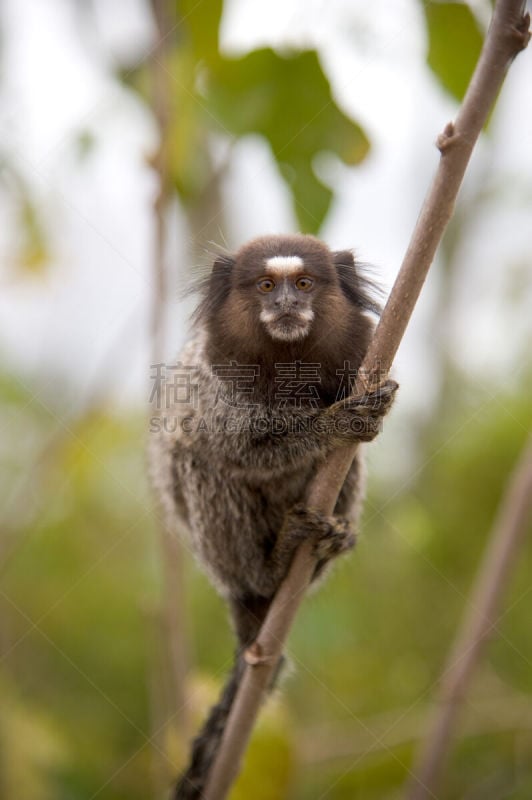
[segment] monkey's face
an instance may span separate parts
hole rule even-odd
[[[315,279],[307,273],[303,259],[298,256],[275,256],[266,260],[264,274],[257,279],[255,286],[260,306],[259,319],[271,339],[289,342],[304,339],[309,333],[315,314],[312,307],[316,284]]]
[[[196,320],[206,322],[213,350],[212,357],[219,359],[222,352],[229,358],[241,361],[270,357],[275,361],[286,345],[293,356],[292,344],[302,349],[309,348],[316,357],[328,358],[331,352],[337,353],[358,347],[357,357],[365,351],[372,327],[371,323],[364,315],[364,310],[376,310],[366,287],[370,285],[360,277],[351,251],[331,252],[323,243],[311,236],[297,234],[260,237],[243,246],[234,256],[224,255],[216,259],[207,285],[208,289],[196,315]]]

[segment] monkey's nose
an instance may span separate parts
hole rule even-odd
[[[288,295],[282,295],[275,299],[275,305],[277,308],[289,310],[298,306],[298,301],[295,297]]]

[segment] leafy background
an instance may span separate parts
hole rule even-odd
[[[179,634],[187,648],[186,713],[172,705],[165,606],[173,597],[164,586],[157,510],[147,485],[144,452],[147,418],[142,403],[120,405],[111,390],[125,368],[121,359],[101,383],[85,387],[60,370],[47,378],[6,366],[1,375],[2,433],[0,643],[0,798],[24,800],[164,797],[169,781],[186,759],[187,739],[216,695],[231,659],[232,643],[223,606],[184,548],[181,584],[173,599],[185,604],[185,627]],[[471,189],[461,203],[440,255],[437,298],[427,335],[433,372],[428,405],[415,405],[412,395],[425,393],[426,376],[411,368],[404,380],[405,404],[371,453],[371,483],[358,549],[302,607],[288,647],[292,668],[262,714],[234,798],[315,798],[391,800],[403,796],[416,743],[422,738],[440,670],[461,613],[505,482],[531,426],[531,376],[526,339],[520,339],[509,374],[470,370],[453,345],[458,324],[451,310],[461,303],[468,278],[468,234],[499,205],[510,207],[511,223],[530,213],[530,181],[509,198],[513,177],[493,186],[482,169],[472,168]],[[291,199],[299,230],[322,232],[333,207],[333,188],[320,171],[320,158],[327,153],[347,167],[363,166],[373,144],[370,132],[341,108],[317,49],[262,46],[239,56],[218,49],[222,3],[185,0],[167,10],[179,24],[166,43],[163,63],[173,79],[160,150],[151,160],[152,168],[166,164],[170,220],[179,207],[190,241],[202,240],[213,219],[224,228],[224,205],[220,190],[236,142],[251,134],[263,137]],[[490,647],[466,704],[441,797],[526,800],[532,795],[532,645],[529,614],[531,550],[528,541],[520,555]],[[482,43],[486,14],[461,3],[420,3],[426,34],[426,65],[433,75],[434,90],[460,100]],[[53,259],[54,215],[33,183],[7,152],[1,166],[13,232],[7,267],[8,282],[45,281]],[[139,57],[115,60],[111,79],[131,88],[148,107],[155,102],[153,63]],[[502,265],[508,281],[498,300],[519,326],[526,314],[529,259]],[[67,167],[75,174],[104,142],[80,121],[75,144],[79,158]],[[83,31],[97,7],[75,3]],[[483,147],[491,148],[489,129]]]

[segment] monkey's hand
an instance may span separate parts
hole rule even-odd
[[[398,386],[396,381],[387,379],[374,390],[364,395],[358,396],[351,396],[332,405],[325,412],[333,442],[343,444],[350,442],[367,442],[373,440],[380,431],[382,426],[382,419],[389,410],[393,402]]]
[[[284,559],[287,568],[296,548],[304,541],[311,541],[313,553],[318,561],[322,564],[350,550],[355,545],[355,535],[348,520],[340,517],[324,515],[320,512],[309,509],[301,505],[297,505],[288,514],[281,530],[276,548],[278,557]]]

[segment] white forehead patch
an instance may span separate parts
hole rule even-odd
[[[278,256],[280,255],[271,257],[266,260],[266,265],[269,271],[279,274],[292,274],[300,271],[303,265],[303,259],[299,256]]]

